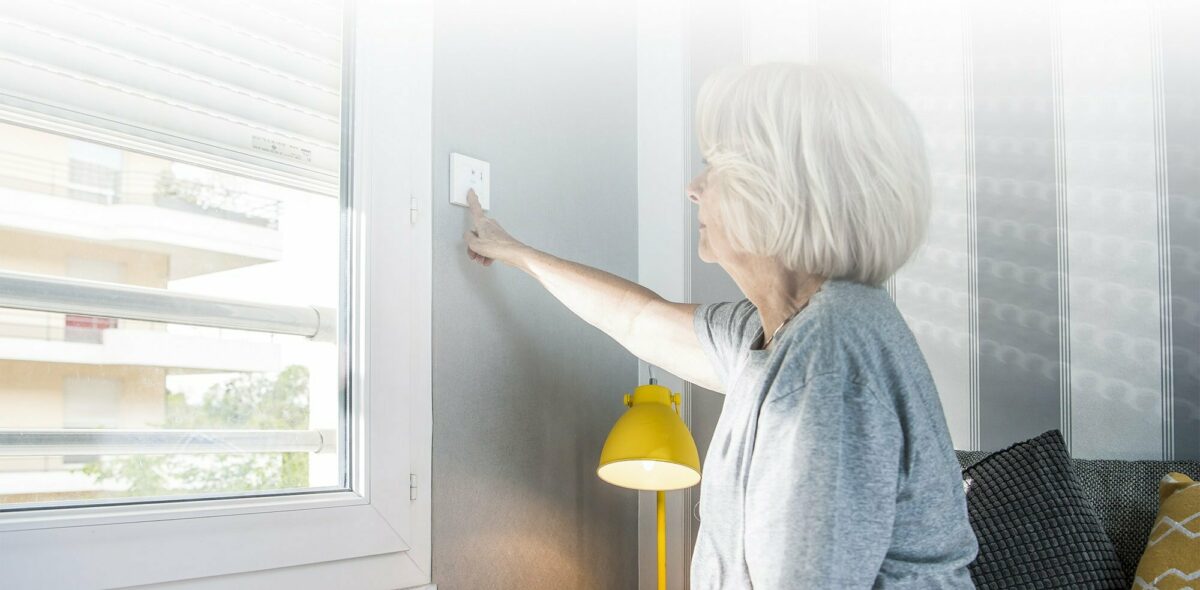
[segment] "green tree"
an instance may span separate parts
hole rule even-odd
[[[183,493],[207,493],[307,487],[309,466],[307,453],[231,453],[198,455],[137,455],[101,459],[84,467],[83,472],[93,477],[98,483],[114,482],[126,489],[128,495],[149,496]],[[306,367],[292,364],[273,378],[260,375],[243,375],[209,389],[198,404],[189,404],[182,393],[167,391],[165,395],[165,418],[160,427],[171,429],[252,429],[275,430],[307,429],[309,418],[309,375]]]

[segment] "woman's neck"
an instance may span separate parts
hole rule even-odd
[[[807,305],[810,299],[821,287],[825,278],[791,270],[772,258],[748,255],[740,257],[736,264],[726,266],[726,270],[738,285],[741,290],[758,309],[764,332],[764,344],[769,341],[777,329]]]

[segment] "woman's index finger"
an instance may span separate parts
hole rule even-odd
[[[473,189],[469,189],[467,196],[468,205],[473,218],[477,220],[486,216],[482,208],[478,197]]]

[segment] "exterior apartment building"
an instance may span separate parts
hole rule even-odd
[[[0,123],[0,271],[166,289],[175,281],[278,261],[283,255],[278,226],[281,202],[276,198],[248,193],[208,181],[171,161],[17,126]],[[0,428],[43,429],[100,428],[144,429],[162,426],[168,381],[194,375],[226,373],[270,373],[281,369],[280,344],[267,336],[226,338],[217,330],[111,318],[0,308]],[[80,471],[94,456],[0,456],[0,502],[52,502],[105,495],[105,486]]]

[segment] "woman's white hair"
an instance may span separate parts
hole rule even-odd
[[[715,74],[703,84],[697,100],[696,122],[699,147],[710,168],[706,184],[722,192],[717,205],[732,244],[743,251],[774,257],[791,269],[833,279],[844,279],[879,286],[906,262],[922,242],[928,222],[931,202],[930,176],[921,131],[912,113],[894,93],[877,81],[863,75],[819,65],[772,63],[728,69]]]

